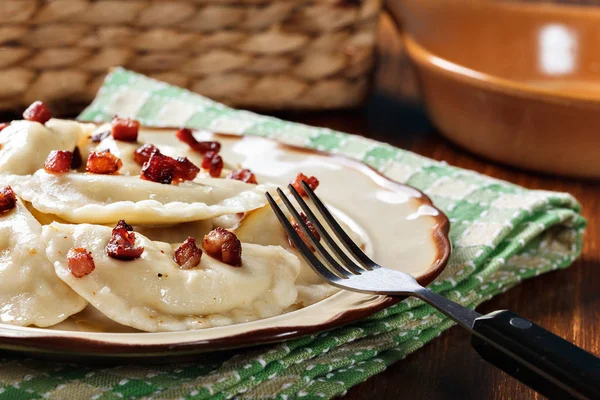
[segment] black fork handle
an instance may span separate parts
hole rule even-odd
[[[550,399],[581,399],[600,400],[600,359],[554,334],[511,311],[497,311],[483,316],[428,289],[418,286],[415,281],[416,286],[412,288],[415,295],[441,311],[472,333],[472,345],[482,358],[519,380]]]
[[[481,357],[550,399],[587,399],[596,400],[600,399],[600,359],[567,341],[511,311],[498,311],[475,319],[473,327],[472,345]]]

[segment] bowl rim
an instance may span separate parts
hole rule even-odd
[[[583,106],[600,106],[600,96],[586,95],[580,95],[543,88],[523,82],[501,77],[467,67],[438,56],[430,51],[418,42],[411,34],[404,32],[402,36],[408,54],[413,62],[423,67],[440,72],[449,77],[461,80],[469,84],[489,90],[501,92],[515,96],[531,98],[538,100],[566,104],[570,104],[574,102],[579,102]]]

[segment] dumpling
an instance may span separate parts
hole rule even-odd
[[[81,297],[57,277],[51,264],[46,255],[45,246],[41,239],[42,228],[39,222],[34,218],[21,201],[17,200],[16,208],[0,216],[0,322],[4,323],[24,326],[31,325],[42,327],[52,326],[81,311],[87,305],[87,301]]]
[[[115,175],[99,175],[73,172],[62,174],[54,174],[41,170],[28,177],[14,176],[3,177],[4,181],[12,186],[15,192],[41,212],[58,216],[70,222],[107,224],[114,223],[124,218],[132,225],[165,225],[207,219],[222,215],[249,211],[263,206],[266,202],[264,194],[272,186],[266,185],[255,185],[229,179],[202,178],[191,182],[184,182],[178,185],[166,185],[140,179],[139,177]]]
[[[240,224],[234,231],[239,240],[243,242],[264,245],[273,245],[280,246],[298,257],[301,263],[300,273],[296,282],[298,289],[298,297],[297,304],[305,307],[327,298],[341,289],[329,284],[317,275],[298,253],[296,249],[292,247],[285,232],[281,226],[276,216],[268,204],[265,206],[249,213],[243,219]],[[338,221],[343,228],[348,234],[357,244],[362,245],[364,242],[360,236],[341,221]],[[314,205],[307,199],[305,199],[311,208],[314,209]],[[333,232],[326,228],[330,235],[335,238]],[[284,206],[282,206],[282,210],[290,217]],[[295,204],[295,200],[289,199]]]
[[[43,227],[43,239],[47,246],[47,256],[52,261],[57,275],[105,315],[116,322],[145,331],[170,331],[202,328],[241,322],[278,315],[296,301],[297,292],[294,283],[300,267],[297,258],[279,247],[243,244],[242,267],[231,267],[203,253],[199,267],[183,271],[173,260],[173,249],[168,243],[152,241],[136,232],[136,246],[144,246],[142,257],[132,261],[115,260],[107,255],[105,248],[111,236],[111,228],[98,225],[70,225],[54,223]],[[67,252],[74,247],[82,247],[91,252],[95,263],[94,271],[80,279],[72,275],[67,267]]]
[[[53,150],[64,150],[73,151],[79,139],[81,128],[79,122],[51,119],[45,125],[35,122],[23,120],[13,122],[0,132],[0,174],[28,175],[43,167],[48,154]]]
[[[201,238],[213,229],[213,224],[212,219],[184,223],[171,226],[134,226],[135,232],[142,234],[150,240],[171,243],[182,243],[189,237]]]

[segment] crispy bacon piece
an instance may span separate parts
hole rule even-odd
[[[140,126],[140,122],[139,121],[127,118],[121,118],[116,116],[111,120],[112,130],[112,135],[115,140],[125,141],[132,142],[136,142]]]
[[[71,248],[67,254],[67,263],[68,268],[72,275],[78,278],[81,278],[93,272],[95,268],[95,264],[91,253],[84,248]]]
[[[173,181],[180,182],[195,179],[198,174],[200,170],[197,166],[190,161],[187,157],[179,157],[174,159],[175,163],[175,169],[173,177]]]
[[[204,156],[201,165],[203,169],[207,169],[211,177],[220,177],[222,170],[224,165],[222,157],[217,153],[212,151],[208,151]]]
[[[142,165],[149,160],[152,154],[156,152],[160,152],[158,148],[151,144],[145,144],[139,148],[135,151],[133,156],[134,160],[134,161],[140,165]]]
[[[294,229],[299,235],[305,244],[308,246],[310,250],[314,252],[315,250],[309,238],[305,235],[300,226],[296,220],[292,218],[290,221]],[[319,242],[321,238],[320,235],[311,221],[307,217],[302,211],[300,215],[303,221],[307,226],[310,231]],[[290,239],[290,245],[294,246]]]
[[[45,171],[52,173],[65,173],[69,171],[71,167],[73,160],[73,152],[69,151],[57,150],[52,150],[45,161],[44,167]]]
[[[71,165],[71,169],[78,169],[82,164],[82,158],[81,153],[78,147],[75,147],[73,154]]]
[[[180,269],[192,269],[199,265],[201,258],[202,254],[202,250],[196,246],[196,239],[192,237],[188,237],[174,252],[174,259],[176,263],[180,266]]]
[[[4,123],[0,123],[0,132],[4,129],[8,127],[10,124],[10,122],[6,122]]]
[[[16,200],[17,202],[16,196],[14,192],[10,186],[6,186],[0,189],[0,214],[8,212],[16,207]]]
[[[121,160],[107,149],[102,151],[95,152],[91,152],[89,155],[86,166],[86,172],[97,174],[116,174],[122,166],[123,164]]]
[[[243,182],[253,184],[258,184],[255,174],[253,173],[248,169],[239,169],[231,172],[227,175],[227,178],[230,179],[238,180]]]
[[[180,128],[176,133],[176,137],[181,141],[187,144],[195,151],[199,153],[204,154],[210,151],[216,152],[218,153],[220,151],[221,145],[219,142],[213,141],[205,141],[199,142],[193,137],[193,133],[191,129],[185,128]]]
[[[38,122],[44,125],[51,117],[51,113],[49,109],[43,102],[39,101],[35,101],[25,110],[22,117],[26,120]]]
[[[318,187],[319,183],[318,179],[314,176],[308,177],[302,173],[299,173],[296,177],[291,183],[292,185],[301,196],[307,196],[307,195],[301,184],[302,181],[305,181],[312,190],[314,190]]]
[[[188,180],[193,180],[201,170],[185,157],[174,158],[164,155],[157,149],[151,153],[149,159],[143,165],[140,176],[142,179],[165,184],[169,184],[173,182],[177,183]],[[141,159],[148,153],[142,145],[140,153],[133,156]]]
[[[101,131],[96,131],[90,138],[92,142],[96,143],[100,142],[106,138],[110,136],[111,132],[110,130],[105,130]]]
[[[117,224],[117,226],[115,227],[124,228],[129,232],[133,232],[134,229],[133,226],[125,222],[125,220],[120,220]]]
[[[175,171],[175,164],[172,158],[164,155],[159,152],[155,152],[150,157],[148,161],[144,163],[140,174],[140,178],[146,180],[164,184],[171,184]]]
[[[108,256],[117,259],[127,261],[133,260],[139,258],[142,254],[144,250],[144,247],[135,247],[135,234],[132,227],[123,220],[120,220],[112,231],[112,236],[107,245],[106,249]]]
[[[203,246],[205,251],[211,256],[218,259],[227,264],[238,267],[242,265],[242,258],[241,260],[242,250],[241,243],[235,234],[223,228],[219,227],[214,229],[203,237]]]

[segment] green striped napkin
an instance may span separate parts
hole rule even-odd
[[[365,162],[391,178],[414,186],[424,191],[450,218],[453,253],[446,271],[430,286],[436,291],[471,308],[528,278],[556,269],[568,267],[580,253],[585,220],[580,216],[578,202],[568,194],[530,190],[418,156],[383,143],[322,128],[314,128],[230,108],[188,91],[121,69],[116,69],[107,78],[94,101],[79,117],[84,120],[109,121],[115,113],[132,116],[150,126],[185,126],[268,137],[289,143],[346,155]],[[48,398],[65,399],[178,398],[193,399],[216,398],[264,399],[321,399],[341,395],[351,387],[380,372],[433,339],[452,325],[450,321],[420,301],[409,299],[382,311],[360,322],[328,332],[250,350],[240,350],[236,355],[222,354],[200,359],[197,363],[179,365],[98,367],[53,363],[14,357],[0,359],[0,398],[13,399]]]

